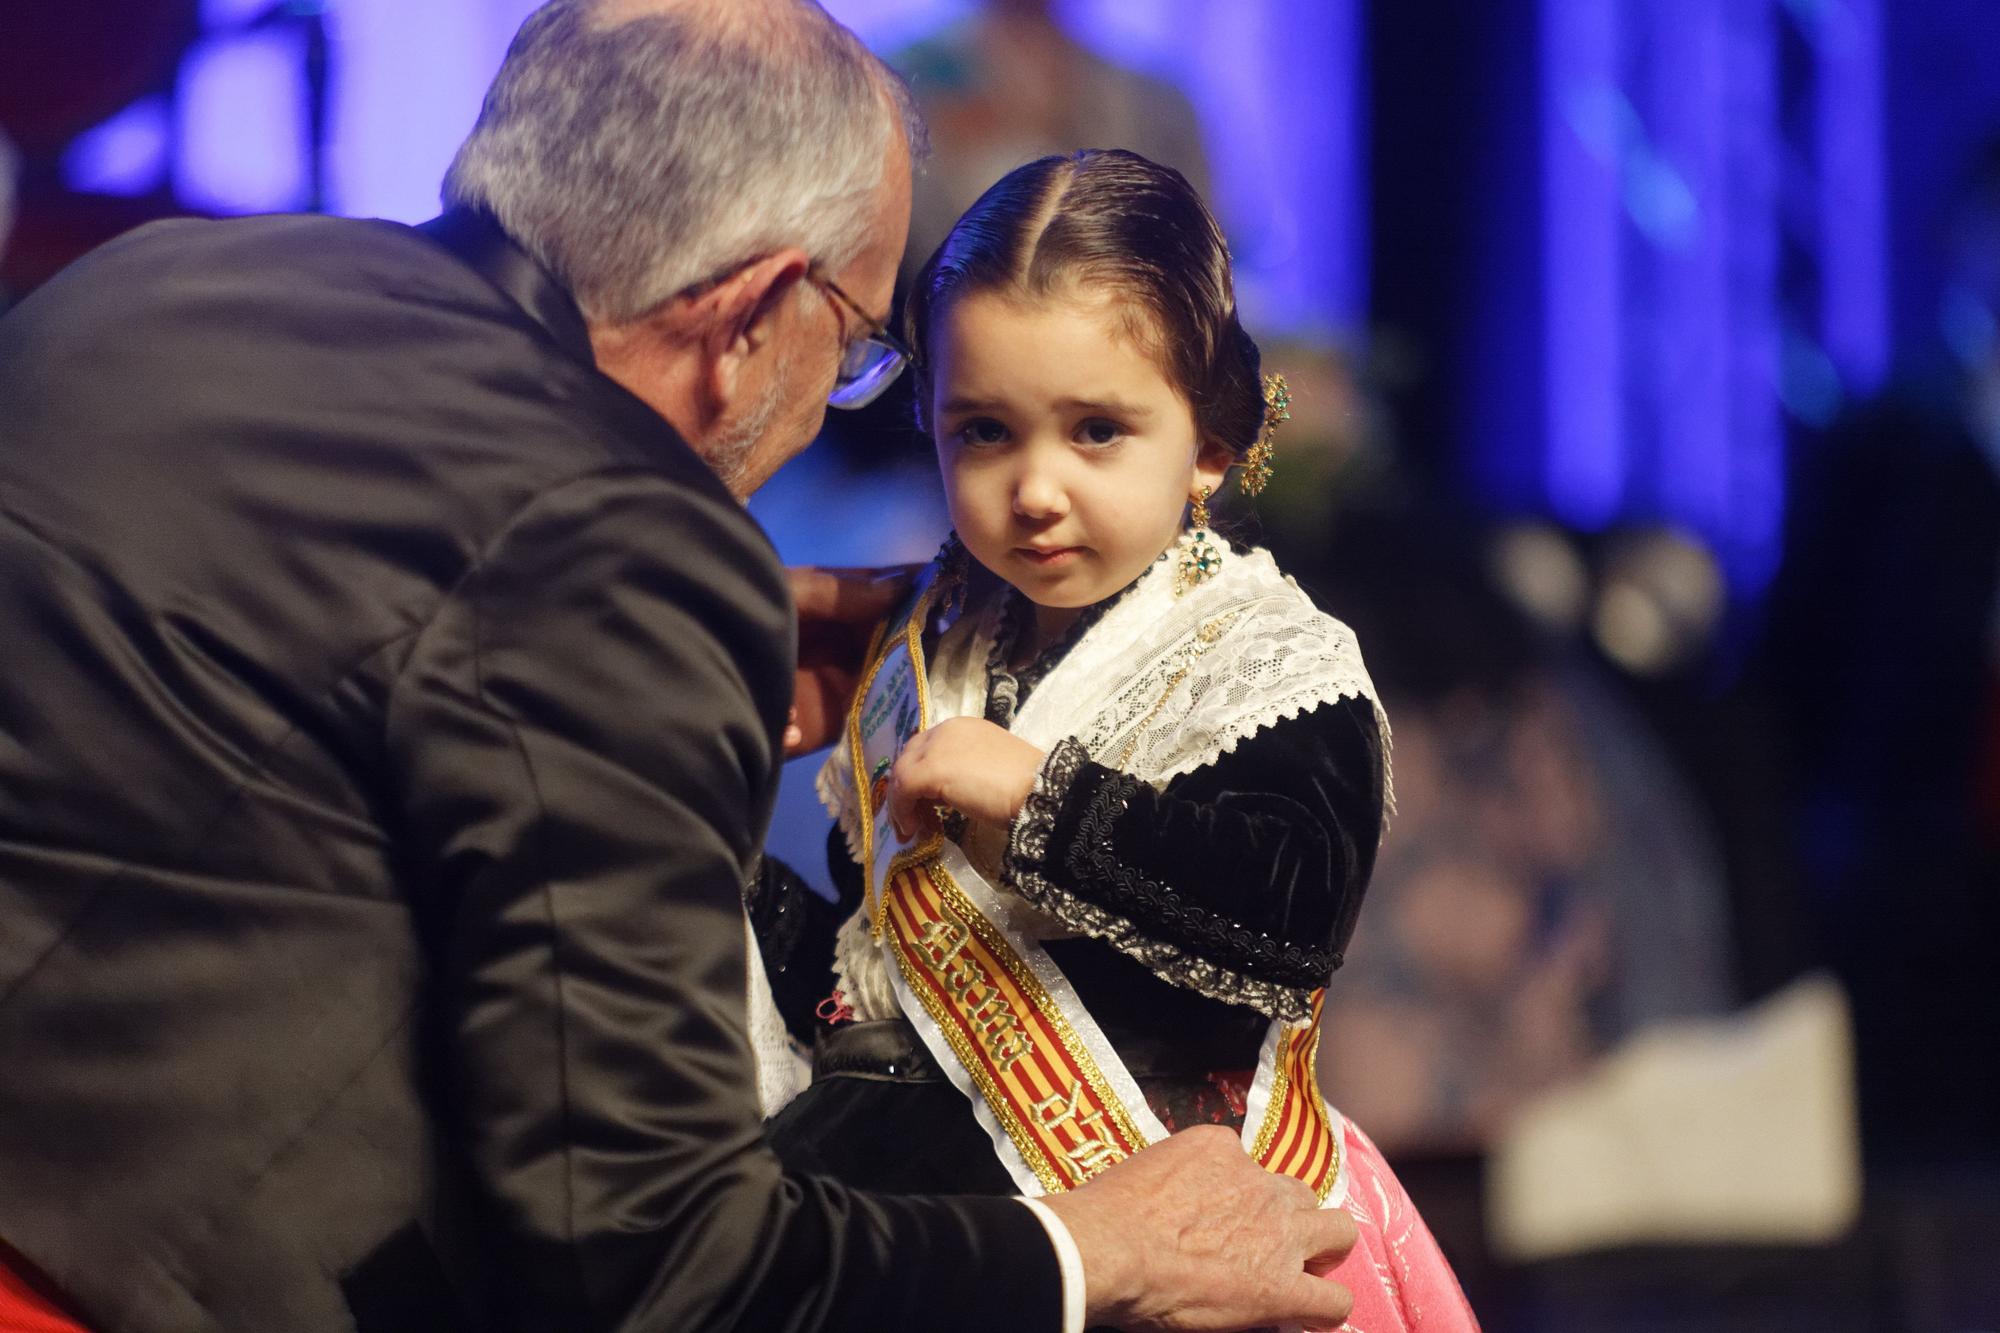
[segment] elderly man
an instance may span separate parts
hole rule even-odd
[[[785,575],[738,501],[815,435],[825,404],[864,400],[899,367],[881,326],[908,218],[912,122],[900,85],[840,26],[799,0],[556,1],[525,24],[446,183],[447,215],[427,228],[305,217],[161,224],[106,246],[0,321],[0,1241],[0,1312],[100,1330],[889,1329],[1226,1328],[1281,1319],[1338,1320],[1347,1298],[1321,1271],[1352,1243],[1349,1219],[1252,1166],[1226,1132],[1190,1131],[1047,1203],[874,1197],[783,1172],[761,1141],[745,1031],[741,890],[769,815],[793,688],[795,628]],[[850,616],[880,608],[831,584]]]

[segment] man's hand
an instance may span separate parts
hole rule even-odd
[[[1322,1275],[1336,1267],[1357,1241],[1353,1219],[1341,1209],[1319,1209],[1311,1191],[1298,1181],[1264,1171],[1243,1150],[1238,1136],[1222,1126],[1200,1126],[1169,1136],[1075,1190],[1042,1199],[1065,1223],[1083,1254],[1088,1322],[1148,1333],[1212,1333],[1287,1322],[1323,1329],[1343,1323],[1353,1304],[1348,1289]]]
[[[828,746],[838,735],[856,687],[872,628],[897,605],[920,566],[902,566],[879,569],[832,569],[798,567],[787,570],[799,623],[799,643],[793,706],[785,737],[787,759]]]
[[[1010,823],[1027,799],[1046,754],[1041,749],[984,719],[961,717],[946,720],[913,736],[904,746],[891,771],[888,798],[891,822],[902,839],[937,823],[936,806],[949,806],[972,820],[999,825]]]

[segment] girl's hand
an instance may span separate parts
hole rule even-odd
[[[891,771],[888,797],[891,821],[902,840],[938,827],[937,805],[949,807],[976,821],[1005,826],[1017,814],[1030,793],[1045,756],[1044,751],[984,719],[951,718],[909,739]]]

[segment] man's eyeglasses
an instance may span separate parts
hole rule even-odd
[[[830,278],[813,268],[806,274],[811,281],[859,319],[867,334],[846,344],[828,400],[830,406],[843,409],[858,409],[877,399],[915,357],[905,342],[873,317]]]

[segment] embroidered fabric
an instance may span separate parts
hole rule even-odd
[[[1097,760],[1161,787],[1172,778],[1208,764],[1249,736],[1328,701],[1362,696],[1374,703],[1387,748],[1388,728],[1353,634],[1345,625],[1320,611],[1262,548],[1230,554],[1220,574],[1176,599],[1171,584],[1171,560],[1156,566],[1077,648],[1024,710],[1023,728],[1076,735]],[[1385,776],[1384,804],[1393,805],[1392,789]],[[1219,635],[1212,644],[1201,641],[1210,626]],[[1102,680],[1095,689],[1076,685]]]
[[[891,965],[884,950],[874,941],[871,921],[864,906],[845,921],[836,936],[834,965],[837,986],[850,1010],[852,1019],[860,1022],[903,1017],[890,974]]]
[[[1012,731],[1051,752],[1036,786],[1059,807],[1062,790],[1048,779],[1058,743],[1071,738],[1090,759],[1162,789],[1175,777],[1210,764],[1256,732],[1328,702],[1359,696],[1373,703],[1384,746],[1384,808],[1393,811],[1389,726],[1350,629],[1319,610],[1260,547],[1230,554],[1216,576],[1177,595],[1173,577],[1179,545],[1154,563],[1057,665],[1019,709]],[[1073,896],[1044,877],[1009,885],[1061,927],[1042,936],[1083,930],[1137,959],[1174,984],[1278,1016],[1299,1016],[1294,991],[1194,957],[1179,947],[1147,936],[1131,917]],[[929,665],[930,721],[985,714],[987,663],[1003,627],[1001,598],[993,598],[942,633]],[[847,757],[838,746],[819,775],[819,791],[858,861],[861,853],[860,806]],[[835,956],[844,992],[858,996],[868,973],[885,965],[863,929],[858,950],[844,928]],[[1032,799],[1009,834],[1028,861],[1043,859],[1055,808]]]
[[[1089,755],[1077,741],[1067,737],[1051,751],[1021,812],[1013,824],[1003,870],[1006,881],[1025,898],[1065,926],[1108,943],[1170,983],[1207,996],[1247,1006],[1286,1022],[1304,1021],[1310,1014],[1312,993],[1337,964],[1333,951],[1290,947],[1190,903],[1178,902],[1173,888],[1139,875],[1117,861],[1110,825],[1124,808],[1135,779],[1113,777],[1092,794],[1068,854],[1070,868],[1109,888],[1116,900],[1102,905],[1063,890],[1045,874],[1054,826]],[[1146,930],[1143,924],[1171,919],[1176,933],[1200,941],[1202,954]]]
[[[1089,752],[1072,737],[1064,737],[1048,753],[1020,813],[1011,826],[1005,866],[1010,869],[1017,863],[1039,864],[1045,860],[1057,818],[1079,773],[1090,760]]]
[[[860,807],[848,761],[846,740],[842,738],[834,743],[832,753],[815,776],[815,791],[821,803],[841,831],[848,855],[857,865],[863,861],[863,848],[860,830]]]

